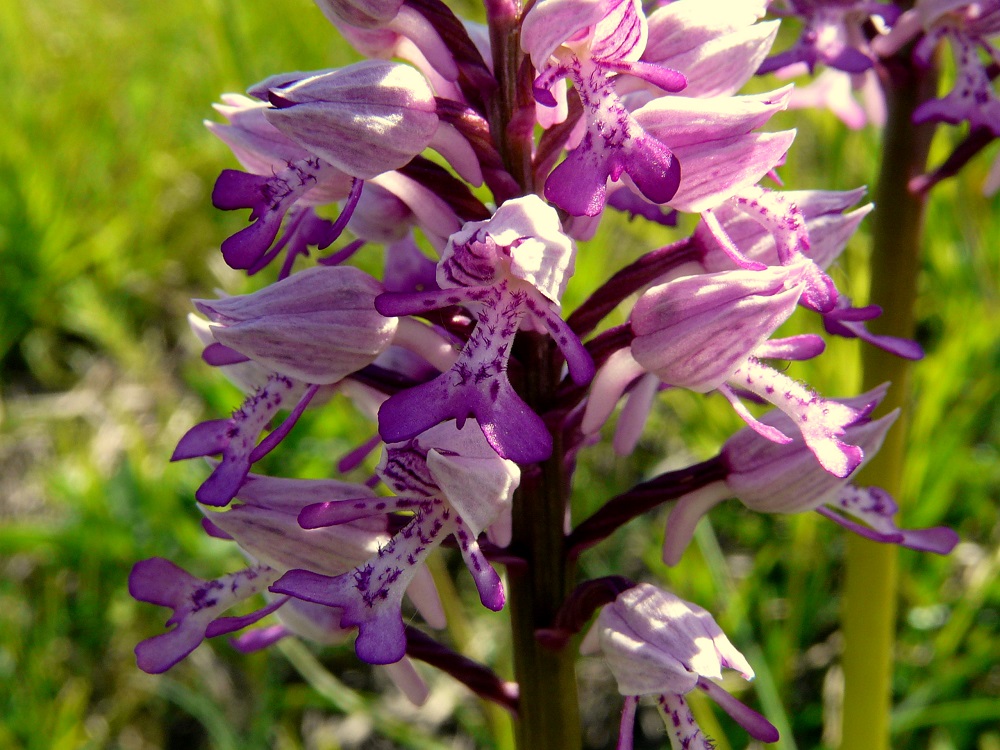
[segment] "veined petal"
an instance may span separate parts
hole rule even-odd
[[[776,409],[761,417],[761,422],[794,436],[788,444],[780,445],[762,438],[747,427],[728,439],[721,452],[729,470],[725,481],[732,494],[751,509],[760,512],[796,513],[812,510],[831,500],[845,483],[847,479],[834,476],[822,467],[808,448],[793,416]],[[863,416],[883,399],[887,388],[881,387],[854,398],[843,400],[845,406],[864,415],[845,429],[845,438],[862,449],[866,460],[877,453],[888,431],[898,415],[897,410],[875,421]]]
[[[522,50],[529,55],[536,69],[540,71],[546,67],[549,59],[559,46],[579,32],[598,23],[606,13],[606,0],[541,0],[532,5],[522,22],[520,40]]]
[[[712,208],[742,189],[755,184],[780,163],[795,137],[795,130],[773,133],[750,133],[736,137],[678,148],[675,152],[676,157],[685,167],[677,193],[667,204],[680,211],[694,213]]]
[[[632,114],[648,133],[662,140],[674,149],[706,142],[726,139],[745,134],[762,126],[776,113],[786,108],[792,87],[786,87],[762,94],[736,97],[717,97],[709,99],[692,99],[684,97],[661,97],[636,110]]]
[[[277,108],[266,111],[268,121],[294,141],[347,174],[366,179],[403,166],[429,144],[438,126],[433,94],[424,77],[413,68],[402,64],[382,61],[365,61],[346,68],[298,81],[290,86],[274,90],[270,99]]]
[[[766,13],[767,0],[716,0],[710,4],[699,0],[678,0],[658,7],[648,18],[650,37],[644,57],[651,60],[665,61],[726,35],[734,33],[752,25]]]
[[[309,268],[252,294],[212,300],[195,300],[198,309],[219,325],[211,328],[216,340],[273,370],[304,382],[319,384],[333,383],[372,362],[391,342],[398,320],[380,315],[373,302],[383,288],[374,278],[357,269],[346,266]]]
[[[457,510],[473,536],[477,536],[491,524],[510,505],[514,491],[519,484],[520,472],[516,464],[511,461],[499,458],[482,437],[480,432],[479,437],[493,455],[489,457],[478,457],[446,453],[430,450],[427,457],[428,468],[450,504]],[[474,426],[468,426],[466,430],[473,430]]]
[[[256,559],[279,571],[305,567],[327,575],[337,575],[351,569],[376,552],[390,537],[385,531],[384,523],[374,528],[372,523],[346,524],[320,529],[305,529],[300,525],[296,516],[287,513],[267,510],[249,505],[237,505],[222,513],[212,513],[208,515],[212,523],[233,537],[242,549]]]
[[[644,369],[656,373],[665,383],[701,392],[713,390],[730,378],[753,353],[793,312],[801,292],[800,275],[788,267],[772,267],[762,271],[738,271],[683,277],[648,290],[635,305],[631,317],[632,328],[636,335],[631,345],[632,356]]]
[[[403,3],[403,0],[316,0],[317,5],[326,17],[332,20],[340,20],[361,28],[378,28],[385,25],[395,17]]]
[[[721,677],[721,668],[727,667],[739,670],[747,680],[753,677],[753,670],[742,655],[732,644],[707,611],[649,584],[642,583],[619,594],[615,601],[603,608],[597,620],[600,647],[618,683],[619,692],[624,695],[672,694],[681,695],[695,688],[700,677]]]

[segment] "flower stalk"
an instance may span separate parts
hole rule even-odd
[[[514,497],[511,551],[529,563],[507,573],[515,678],[521,689],[520,709],[515,726],[516,746],[521,750],[574,750],[582,745],[575,671],[576,652],[569,648],[556,651],[543,647],[535,637],[536,630],[549,626],[572,585],[573,574],[563,531],[569,499],[570,485],[561,438],[554,434],[552,455],[538,466],[536,474],[526,476]],[[491,128],[504,164],[526,194],[534,192],[529,132],[522,138],[518,131],[517,116],[522,107],[533,107],[530,90],[522,92],[518,77],[524,58],[519,39],[521,3],[510,0],[488,4],[490,36],[494,52],[494,67],[499,86],[491,117]],[[527,404],[539,414],[552,402],[559,380],[561,360],[549,336],[522,333],[517,343],[525,367],[522,394]]]
[[[912,70],[891,60],[883,83],[887,99],[887,120],[883,135],[882,158],[874,199],[876,206],[872,234],[870,303],[880,305],[885,313],[871,325],[880,334],[910,338],[914,332],[914,308],[923,237],[926,196],[909,192],[908,181],[924,173],[933,129],[912,124],[913,111],[935,95],[936,78],[928,71],[916,76]],[[841,748],[888,749],[892,696],[891,677],[896,624],[898,549],[893,545],[882,545],[853,535],[848,539],[842,622],[845,640],[844,659],[845,689]],[[883,413],[899,408],[901,412],[897,423],[859,478],[875,482],[897,498],[901,498],[908,418],[911,410],[910,371],[913,363],[876,347],[864,347],[862,356],[863,382],[866,389],[890,380],[894,384],[881,406]]]
[[[553,437],[553,455],[538,466],[537,472],[526,473],[514,498],[512,551],[527,560],[528,565],[518,570],[509,570],[508,588],[511,614],[515,677],[521,688],[521,707],[515,729],[518,750],[575,750],[581,746],[580,721],[575,673],[576,650],[571,646],[551,651],[536,639],[536,630],[550,627],[573,582],[573,562],[567,553],[564,529],[570,484],[560,434]],[[552,401],[560,370],[553,366],[552,339],[534,334],[523,335],[525,373],[524,396],[528,404],[539,410]]]

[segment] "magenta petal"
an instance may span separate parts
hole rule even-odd
[[[257,622],[278,609],[288,601],[288,597],[280,597],[262,608],[244,616],[224,617],[213,620],[206,629],[204,637],[209,638],[234,632]]]
[[[608,61],[604,63],[613,68],[640,78],[662,89],[667,92],[674,93],[681,91],[687,86],[688,81],[684,74],[676,70],[657,64],[643,61],[627,62],[612,62]]]
[[[825,349],[825,341],[819,336],[815,334],[803,334],[779,339],[770,339],[764,342],[755,352],[755,356],[762,358],[778,359],[790,361],[801,361],[811,359],[822,353]]]
[[[155,557],[137,562],[131,570],[128,581],[129,594],[136,600],[172,608],[178,606],[186,593],[202,582],[166,558]]]
[[[469,289],[454,288],[439,290],[430,290],[423,292],[384,292],[375,297],[374,306],[382,316],[391,317],[418,314],[450,306],[462,304],[472,299]]]
[[[148,674],[161,674],[180,662],[204,640],[204,630],[200,627],[187,626],[182,625],[172,630],[138,643],[134,650],[138,667]]]
[[[212,366],[223,366],[242,363],[250,361],[250,358],[230,348],[218,343],[211,343],[203,351],[202,358],[206,363]]]
[[[545,197],[552,203],[575,216],[595,216],[600,214],[605,202],[606,186],[609,170],[592,145],[592,136],[588,133],[581,144],[567,155],[564,161],[557,166],[546,180],[544,191]]]
[[[285,594],[307,601],[328,606],[334,606],[330,593],[329,584],[334,578],[300,569],[288,571],[272,584],[268,589],[274,593]]]
[[[949,554],[960,539],[953,530],[944,527],[912,530],[899,528],[893,519],[899,508],[888,493],[877,487],[862,488],[848,485],[842,489],[837,499],[829,504],[839,510],[847,513],[863,522],[859,523],[825,507],[817,508],[819,513],[862,536],[876,541],[896,544],[917,550],[934,552],[938,554]]]
[[[505,603],[505,592],[499,576],[483,555],[476,540],[472,537],[467,526],[459,520],[455,535],[465,562],[473,576],[483,605],[493,611],[501,611]]]
[[[439,423],[452,419],[461,424],[470,416],[474,416],[491,446],[503,457],[519,463],[531,463],[544,460],[552,453],[551,437],[544,423],[516,393],[505,376],[501,375],[489,381],[485,393],[476,382],[460,385],[452,384],[450,377],[453,373],[446,373],[433,381],[395,394],[383,403],[379,411],[379,431],[386,443],[399,442],[410,439]]]
[[[635,716],[638,705],[638,696],[626,696],[624,701],[620,723],[618,740],[616,746],[616,750],[633,750]]]
[[[214,507],[221,507],[227,505],[237,493],[250,471],[250,462],[247,456],[233,456],[216,466],[212,473],[202,484],[195,493],[195,499],[202,504]]]
[[[268,647],[290,634],[289,630],[280,624],[254,629],[230,640],[230,644],[240,653],[247,654],[252,653]]]
[[[330,501],[308,505],[298,514],[298,522],[303,529],[317,529],[347,523],[351,521],[408,509],[420,504],[420,500],[403,497],[369,497],[363,498]]]
[[[227,540],[233,540],[233,537],[229,534],[221,529],[208,518],[201,518],[201,524],[203,529],[210,537]]]
[[[274,241],[280,229],[284,213],[269,211],[253,223],[224,240],[221,246],[223,257],[226,262],[231,268],[243,270],[252,267],[263,256]]]
[[[227,432],[231,423],[229,419],[219,419],[200,423],[191,428],[180,440],[171,457],[170,461],[175,461],[220,454],[227,446],[229,442]]]
[[[625,170],[643,195],[651,201],[660,204],[665,203],[672,199],[678,190],[681,178],[681,169],[680,164],[668,148],[651,136],[641,136],[630,141],[625,158]]]
[[[482,394],[475,415],[489,444],[503,457],[521,464],[543,461],[552,454],[552,440],[543,420],[518,396],[508,382],[504,379],[503,386],[495,397],[491,394]]]
[[[558,106],[558,103],[554,95],[546,88],[542,88],[536,85],[533,88],[533,95],[536,101],[543,106],[554,108]]]
[[[215,207],[222,210],[234,210],[244,208],[251,208],[256,215],[264,201],[265,190],[271,178],[231,169],[226,169],[221,172],[214,186],[212,196],[212,202]]]
[[[753,738],[766,743],[778,742],[779,736],[778,730],[762,715],[746,706],[715,683],[701,676],[698,681],[698,687],[705,691],[732,718],[744,728]]]
[[[405,633],[398,601],[387,601],[379,598],[380,588],[372,601],[366,601],[368,579],[358,578],[364,573],[356,571],[333,578],[302,570],[291,570],[272,585],[271,590],[278,593],[286,593],[304,600],[342,608],[341,628],[359,626],[359,633],[355,646],[358,657],[371,664],[385,664],[397,662],[405,655]],[[388,590],[384,589],[393,600]]]
[[[809,309],[822,313],[828,312],[836,308],[838,292],[832,279],[813,264],[809,264],[805,278],[804,289],[800,298],[800,304]]]

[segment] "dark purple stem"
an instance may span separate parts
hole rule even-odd
[[[726,468],[720,455],[708,460],[679,470],[662,474],[610,499],[604,506],[577,526],[569,536],[567,542],[570,556],[575,557],[590,547],[605,539],[624,524],[670,500],[674,500],[689,492],[725,478]]]
[[[630,295],[641,289],[669,271],[689,261],[698,259],[699,251],[691,238],[687,238],[646,254],[628,266],[620,270],[598,289],[570,315],[567,321],[571,329],[582,338],[592,331],[619,304]]]
[[[482,698],[497,703],[516,715],[518,708],[518,690],[515,684],[503,680],[487,666],[461,655],[412,626],[407,625],[406,630],[406,652],[408,656],[425,662],[452,676]]]

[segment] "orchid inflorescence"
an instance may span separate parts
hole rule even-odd
[[[872,206],[859,204],[865,191],[783,190],[776,178],[796,133],[764,130],[773,114],[809,99],[788,85],[764,93],[738,94],[754,73],[822,65],[857,86],[872,86],[881,55],[897,55],[913,37],[918,64],[942,38],[957,50],[961,81],[953,92],[917,112],[921,120],[959,121],[1000,136],[994,79],[999,58],[987,38],[1000,27],[1000,4],[929,1],[907,11],[865,0],[789,1],[782,13],[803,18],[804,34],[790,50],[768,57],[778,30],[764,0],[680,0],[643,6],[636,0],[538,0],[523,11],[513,0],[486,0],[487,27],[460,19],[440,0],[316,0],[325,15],[366,61],[338,69],[275,75],[217,106],[227,123],[209,123],[243,167],[222,171],[211,198],[218,209],[250,209],[250,223],[221,244],[225,262],[250,274],[276,268],[273,283],[249,295],[197,300],[192,326],[204,345],[204,357],[249,394],[233,416],[196,425],[182,438],[172,458],[210,457],[212,471],[197,492],[208,534],[235,542],[250,560],[249,567],[206,582],[159,557],[136,564],[129,581],[133,597],[173,609],[169,630],[136,648],[140,669],[157,674],[171,668],[208,637],[236,632],[274,614],[278,623],[244,631],[232,642],[242,650],[260,649],[291,633],[324,644],[355,637],[358,658],[385,667],[415,702],[427,694],[409,659],[431,661],[485,697],[516,711],[525,692],[425,633],[445,626],[445,614],[426,561],[442,545],[458,548],[486,609],[503,610],[508,596],[498,565],[522,579],[538,564],[527,519],[541,502],[556,502],[563,548],[551,551],[567,574],[567,588],[537,624],[537,641],[561,650],[594,619],[582,650],[603,655],[625,699],[618,748],[631,748],[635,710],[641,696],[656,696],[674,748],[709,748],[684,696],[701,689],[760,741],[776,741],[775,727],[719,687],[723,666],[751,679],[754,671],[705,610],[653,585],[616,577],[573,583],[573,561],[631,519],[671,501],[663,554],[666,565],[679,562],[701,517],[727,498],[766,514],[815,511],[868,538],[938,553],[948,553],[958,540],[949,529],[903,530],[895,524],[896,503],[881,488],[857,486],[850,478],[878,449],[897,414],[874,415],[888,386],[849,399],[825,398],[772,363],[815,358],[825,347],[818,334],[780,336],[779,327],[801,308],[820,316],[826,330],[913,360],[923,356],[917,343],[867,331],[878,307],[853,307],[827,274]],[[620,407],[613,448],[625,456],[635,447],[656,397],[666,388],[722,394],[746,425],[709,461],[660,474],[615,497],[576,527],[563,529],[576,461]],[[381,445],[381,458],[369,483],[255,474],[253,465],[277,449],[306,409],[320,409],[338,393],[377,421],[377,433],[337,467],[346,473]],[[670,228],[682,213],[696,216],[694,233],[643,255],[600,285],[571,315],[561,305],[576,264],[608,249],[584,245],[610,210]],[[371,243],[385,246],[381,279],[349,264]],[[268,603],[248,615],[226,616],[227,610],[261,594]],[[611,328],[605,319],[624,304],[628,323]],[[425,627],[407,622],[405,594]],[[759,417],[749,404],[774,406]]]

